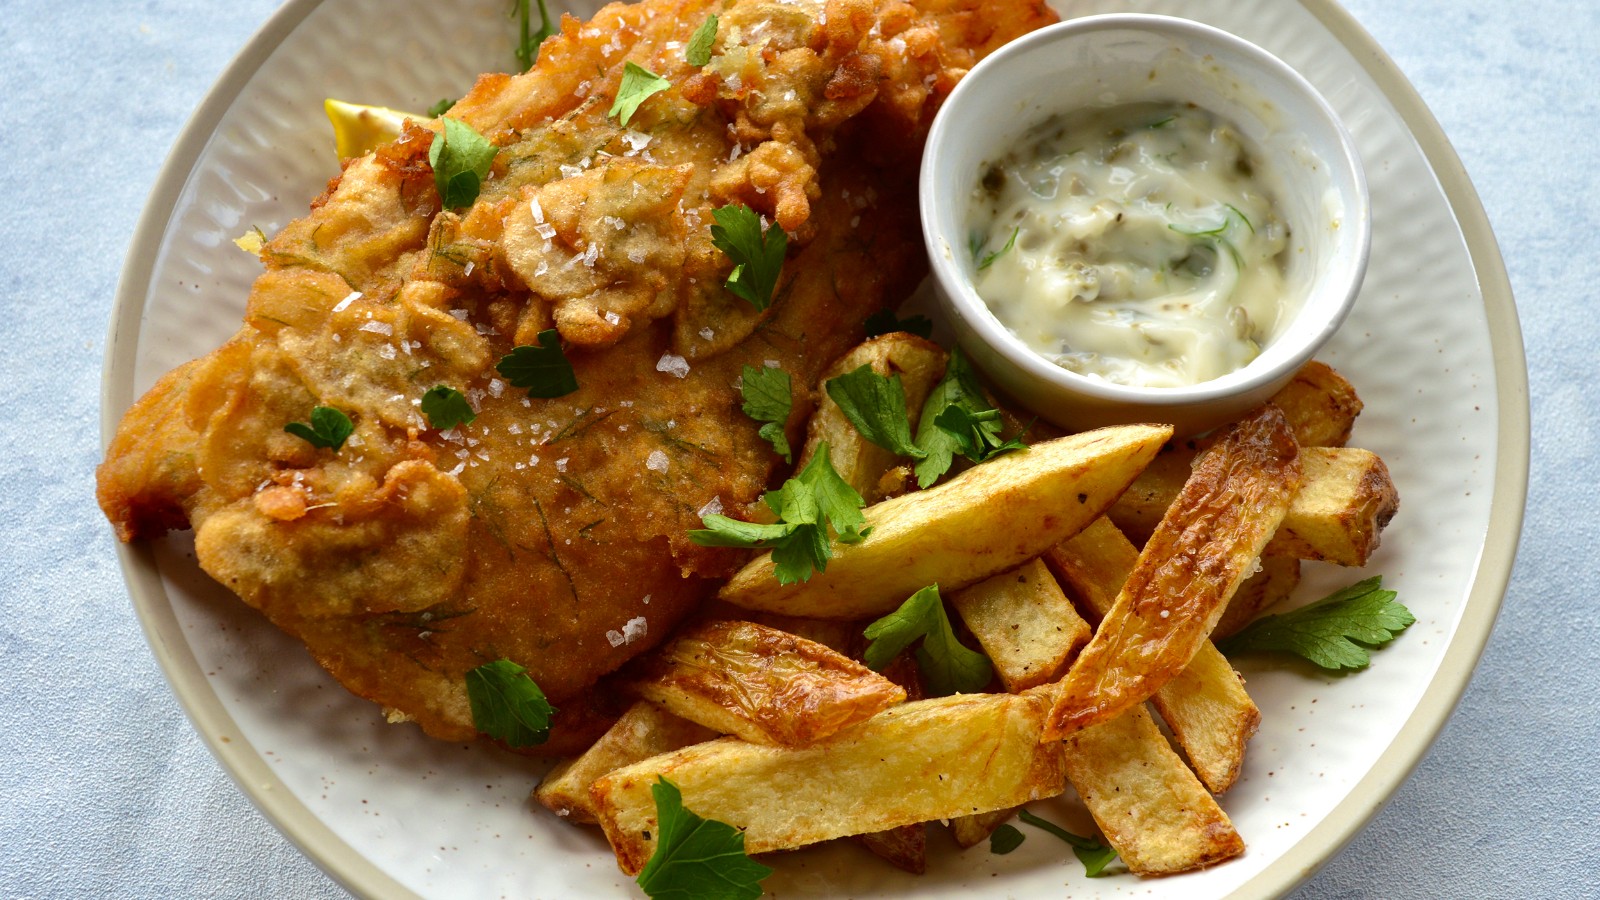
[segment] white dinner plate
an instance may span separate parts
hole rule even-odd
[[[890,869],[848,842],[782,856],[766,888],[781,896],[1223,897],[1280,894],[1315,870],[1372,816],[1413,768],[1459,699],[1488,635],[1510,573],[1524,505],[1529,443],[1526,373],[1513,299],[1488,223],[1459,161],[1426,108],[1381,49],[1331,0],[1087,0],[1064,12],[1148,11],[1187,16],[1233,31],[1271,50],[1307,76],[1335,106],[1356,138],[1370,179],[1374,224],[1370,270],[1355,311],[1322,357],[1350,377],[1367,403],[1352,443],[1383,455],[1403,502],[1366,574],[1381,573],[1418,620],[1363,672],[1339,678],[1252,658],[1241,665],[1264,716],[1240,781],[1221,801],[1250,848],[1243,857],[1204,872],[1151,881],[1124,874],[1088,880],[1063,845],[1037,831],[1011,856],[993,856],[984,845],[962,853],[938,835],[928,874],[919,878]],[[187,534],[121,549],[129,589],[156,656],[203,739],[247,794],[310,857],[358,895],[447,897],[637,896],[597,833],[568,826],[528,803],[542,766],[491,747],[439,743],[408,726],[386,726],[376,707],[345,693],[300,647],[198,571]],[[465,91],[478,71],[510,70],[512,29],[503,0],[289,0],[231,64],[183,132],[142,216],[120,284],[105,369],[102,427],[106,441],[123,411],[164,372],[219,345],[237,329],[258,263],[230,242],[254,224],[270,234],[300,214],[337,168],[321,101],[327,96],[416,110]],[[1308,601],[1361,576],[1309,563],[1296,601]],[[1035,808],[1083,827],[1065,801]]]

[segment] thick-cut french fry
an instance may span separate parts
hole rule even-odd
[[[1147,544],[1109,612],[1060,685],[1046,738],[1059,739],[1074,731],[1108,720],[1148,698],[1187,667],[1206,639],[1236,588],[1250,574],[1264,546],[1281,521],[1300,482],[1298,449],[1281,411],[1269,404],[1232,426],[1198,462],[1190,479]]]
[[[897,455],[866,440],[824,390],[809,423],[805,446],[795,470],[802,471],[821,442],[826,441],[830,449],[830,461],[839,475],[871,505],[893,492],[894,483],[885,483],[885,476],[903,460]],[[936,344],[907,333],[893,333],[870,340],[856,347],[838,361],[822,378],[822,383],[869,364],[878,374],[888,377],[899,376],[904,389],[911,433],[915,433],[922,406],[932,388],[943,375],[949,355]]]
[[[1092,431],[1031,446],[1028,450],[1008,453],[977,466],[941,485],[881,502],[863,511],[872,533],[856,544],[836,544],[826,571],[814,573],[807,582],[779,584],[770,553],[759,556],[734,575],[718,594],[723,599],[743,607],[822,618],[869,618],[891,612],[915,591],[935,582],[948,592],[1024,563],[1097,518],[1171,435],[1168,426],[1130,425]]]
[[[1065,742],[1068,776],[1106,837],[1132,872],[1144,875],[1177,873],[1214,864],[1242,853],[1245,845],[1226,815],[1170,747],[1142,706],[1134,706],[1110,721],[1074,732]]]
[[[1290,557],[1262,557],[1260,570],[1245,581],[1237,591],[1212,632],[1213,640],[1225,637],[1238,631],[1267,609],[1288,597],[1300,582],[1300,560]]]
[[[1150,697],[1205,785],[1212,793],[1221,793],[1233,785],[1242,765],[1246,745],[1260,724],[1261,714],[1227,659],[1209,641],[1204,641],[1184,670]],[[1099,620],[1107,614],[1138,561],[1139,551],[1104,517],[1075,536],[1046,552],[1044,559],[1063,582],[1070,586],[1090,617]]]
[[[1012,818],[1016,812],[1016,808],[1012,807],[966,816],[961,816],[950,819],[949,824],[950,833],[957,845],[963,848],[969,848],[978,844],[987,839],[999,826]]]
[[[676,716],[647,701],[635,702],[601,738],[579,757],[560,763],[547,774],[534,793],[534,799],[572,823],[595,824],[596,818],[590,788],[598,778],[616,769],[651,757],[715,738],[716,734],[710,730]]]
[[[927,839],[926,824],[918,823],[855,836],[860,843],[873,853],[901,870],[914,874],[922,874],[926,871],[927,857],[926,851]]]
[[[1299,444],[1303,447],[1343,447],[1349,439],[1355,421],[1364,407],[1352,385],[1337,372],[1326,364],[1314,360],[1305,364],[1290,382],[1268,401],[1283,410]]]
[[[1300,447],[1342,447],[1349,438],[1353,425],[1363,406],[1350,383],[1325,363],[1311,361],[1306,364],[1287,385],[1268,401],[1282,409]],[[1188,477],[1195,455],[1209,444],[1206,439],[1188,439],[1168,445],[1135,480],[1108,513],[1113,522],[1132,540],[1140,545],[1147,539]]]
[[[807,746],[870,718],[905,699],[905,690],[869,668],[818,643],[744,620],[703,622],[682,631],[668,643],[634,662],[629,683],[633,691],[679,716],[722,733],[733,734],[751,742],[791,747]]]
[[[1330,562],[1348,566],[1363,566],[1378,545],[1381,532],[1398,508],[1398,495],[1384,463],[1375,454],[1363,449],[1302,447],[1303,481],[1277,534],[1264,550],[1265,555]],[[1107,516],[1135,542],[1147,536],[1174,499],[1191,470],[1184,456],[1171,451],[1160,454],[1113,506]]]
[[[680,788],[686,809],[743,830],[748,854],[798,847],[834,838],[1013,806],[1060,793],[1065,787],[1063,748],[1059,742],[1040,742],[1049,701],[1038,695],[966,694],[895,706],[830,742],[799,749],[768,747],[727,738],[678,750],[615,771],[597,781],[592,791],[602,826],[624,872],[635,875],[653,853],[658,828],[651,786],[664,776]]]
[[[1398,509],[1398,495],[1384,461],[1371,451],[1349,448],[1303,448],[1300,459],[1306,478],[1280,528],[1264,552],[1268,555],[1329,562],[1349,566],[1363,566],[1379,545],[1380,534]]]
[[[1056,681],[1065,672],[1075,652],[1089,640],[1091,632],[1086,622],[1072,611],[1072,605],[1042,561],[1035,559],[1013,570],[992,577],[950,594],[950,601],[994,665],[996,674],[1009,692],[1018,693],[1038,685]]]

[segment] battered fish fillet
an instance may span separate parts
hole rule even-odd
[[[1006,40],[1055,18],[1037,0],[734,0],[649,0],[605,7],[587,25],[567,17],[526,75],[486,75],[451,111],[499,146],[493,172],[470,209],[442,212],[426,155],[433,134],[413,123],[396,142],[349,164],[309,212],[268,243],[242,328],[224,347],[165,376],[126,413],[97,476],[100,504],[125,541],[192,525],[200,567],[290,633],[347,688],[444,740],[475,737],[463,674],[497,658],[521,663],[561,711],[546,752],[569,753],[595,736],[612,714],[595,681],[664,638],[739,561],[738,551],[698,548],[685,538],[707,505],[741,516],[782,464],[739,407],[742,366],[781,365],[796,385],[789,435],[797,439],[821,369],[861,338],[864,319],[909,292],[923,272],[913,184],[921,140],[938,101],[974,61]],[[793,238],[773,306],[764,313],[723,289],[733,263],[710,243],[711,210],[738,201],[756,210]],[[495,362],[548,327],[558,329],[581,388],[556,400],[533,399],[497,376]],[[644,101],[626,128],[608,114],[628,60],[670,79],[671,88]],[[335,453],[283,431],[317,406],[337,407],[354,421],[354,435]],[[470,425],[438,432],[418,410],[421,395],[438,384],[463,390],[479,413]],[[689,37],[712,12],[720,16],[714,59],[701,69],[683,58]]]

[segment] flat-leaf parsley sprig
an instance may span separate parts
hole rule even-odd
[[[523,667],[509,660],[501,659],[474,668],[466,673],[466,686],[475,729],[512,747],[519,748],[543,744],[548,738],[551,719],[556,711]]]
[[[711,227],[712,244],[736,264],[724,285],[729,291],[751,303],[758,310],[766,310],[771,304],[787,250],[787,233],[775,224],[763,230],[761,218],[747,206],[736,203],[712,210],[714,223]]]
[[[1265,616],[1235,634],[1217,642],[1218,648],[1229,654],[1256,651],[1293,653],[1329,671],[1364,668],[1372,662],[1368,649],[1382,647],[1415,622],[1415,617],[1406,607],[1396,601],[1397,593],[1381,589],[1381,576],[1374,576],[1342,589],[1315,603],[1290,612]]]
[[[448,209],[457,209],[471,206],[479,195],[482,182],[488,175],[498,151],[492,143],[469,125],[457,119],[445,117],[440,119],[442,130],[435,134],[429,150],[429,161],[434,173],[435,184],[443,206]]]
[[[745,853],[743,832],[725,823],[701,817],[684,807],[680,789],[664,776],[651,787],[656,806],[658,835],[656,849],[636,879],[640,887],[652,900],[753,900],[762,894],[760,883],[774,870],[749,858]]]
[[[702,546],[770,549],[777,579],[782,584],[808,581],[813,572],[824,571],[833,554],[829,532],[830,525],[839,543],[857,543],[872,530],[864,527],[863,498],[840,477],[830,462],[828,445],[824,441],[803,471],[785,482],[779,490],[766,492],[764,502],[780,520],[775,524],[748,523],[715,513],[702,518],[705,529],[689,531],[690,540]]]
[[[863,633],[870,642],[863,655],[864,662],[875,671],[880,671],[913,642],[920,638],[922,642],[915,652],[915,658],[932,694],[942,696],[958,693],[976,693],[988,686],[992,676],[992,665],[987,657],[962,645],[956,638],[936,585],[929,585],[916,592],[895,611],[871,623]]]
[[[1085,868],[1085,874],[1089,877],[1099,877],[1104,874],[1104,868],[1118,857],[1116,850],[1098,840],[1080,836],[1066,830],[1055,824],[1037,816],[1025,809],[1020,809],[1017,814],[1021,821],[1056,836],[1070,845],[1074,853]]]
[[[310,423],[293,422],[284,426],[284,431],[301,438],[316,447],[331,449],[337,452],[353,432],[354,428],[353,423],[344,412],[332,407],[318,406],[312,410],[309,417]]]
[[[577,390],[579,386],[571,364],[564,355],[556,329],[546,329],[537,335],[538,345],[519,345],[497,363],[496,369],[512,386],[526,389],[529,397],[549,399],[564,396]]]
[[[755,421],[763,423],[757,434],[769,442],[786,463],[793,463],[792,452],[784,430],[792,408],[792,384],[790,376],[780,368],[768,367],[757,367],[746,365],[742,371],[740,385],[743,412]]]
[[[607,114],[618,118],[619,124],[627,126],[641,104],[647,99],[657,93],[667,90],[672,84],[669,80],[630,61],[625,63],[623,75],[613,104]]]

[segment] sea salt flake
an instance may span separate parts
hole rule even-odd
[[[684,357],[678,356],[668,352],[661,356],[656,365],[657,371],[671,374],[678,378],[684,378],[690,373],[690,366]]]
[[[709,327],[703,327],[698,333],[701,338],[708,341],[713,340],[715,335],[714,330]]]
[[[645,465],[647,469],[658,472],[665,473],[669,466],[669,460],[666,454],[662,451],[658,449],[651,452],[647,458]]]
[[[392,335],[393,331],[392,326],[387,323],[378,321],[371,321],[362,325],[358,330],[388,336]]]
[[[722,513],[724,508],[719,496],[714,496],[708,501],[697,511],[697,515],[703,518],[709,515],[718,515]]]
[[[556,460],[555,466],[558,472],[564,472],[566,471],[569,458],[565,457]]]
[[[352,291],[332,308],[332,313],[338,313],[343,311],[355,301],[364,295],[358,291]]]

